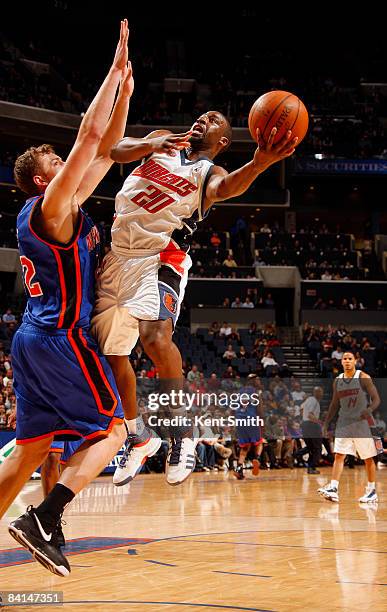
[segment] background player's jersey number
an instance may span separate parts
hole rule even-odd
[[[174,198],[168,194],[162,191],[153,185],[149,185],[145,190],[139,193],[130,200],[150,213],[155,213],[164,208],[175,202]]]
[[[33,279],[36,273],[36,271],[33,263],[30,259],[23,255],[19,257],[21,262],[23,272],[25,285],[31,297],[37,297],[43,295],[43,293],[39,282],[33,282]]]

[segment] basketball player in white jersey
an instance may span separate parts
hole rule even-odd
[[[183,384],[181,354],[171,339],[183,298],[191,261],[188,253],[190,236],[215,202],[226,200],[244,193],[257,177],[271,165],[291,155],[294,151],[298,138],[292,138],[290,130],[276,145],[272,144],[277,131],[274,127],[266,145],[257,132],[258,146],[251,162],[228,174],[222,167],[214,165],[213,159],[231,144],[232,132],[230,124],[220,112],[210,111],[200,116],[188,132],[176,136],[167,130],[157,130],[142,138],[124,138],[112,149],[111,156],[114,161],[124,163],[142,159],[142,163],[128,176],[116,198],[116,212],[112,230],[112,251],[106,256],[99,283],[93,327],[93,331],[103,352],[108,358],[113,369],[122,400],[129,434],[125,452],[113,478],[115,485],[121,485],[132,480],[147,457],[156,453],[162,441],[153,437],[136,416],[136,380],[128,358],[139,337],[146,352],[157,368],[164,390],[181,389]],[[195,441],[190,427],[173,430],[166,467],[166,476],[168,484],[177,485],[184,481],[195,467]],[[188,416],[183,406],[174,413]]]
[[[358,499],[360,503],[378,502],[375,483],[376,469],[374,458],[377,454],[374,440],[369,425],[369,420],[373,418],[372,414],[380,404],[380,398],[377,390],[370,376],[362,371],[355,368],[356,359],[354,353],[350,351],[345,351],[341,361],[344,372],[337,377],[333,384],[333,397],[326,417],[324,429],[326,430],[338,409],[339,413],[336,428],[336,434],[334,447],[335,459],[332,471],[332,480],[317,491],[326,498],[335,502],[339,501],[338,487],[343,468],[345,458],[347,454],[358,455],[365,463],[368,481],[364,495]],[[368,396],[371,402],[368,406]]]

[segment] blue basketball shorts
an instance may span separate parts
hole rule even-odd
[[[49,452],[51,453],[56,452],[54,453],[62,454],[64,450],[64,446],[65,442],[64,441],[54,440],[53,441],[50,447]]]
[[[60,464],[65,465],[70,458],[81,445],[84,441],[83,439],[79,439],[77,440],[68,440],[64,441],[64,447],[63,452],[60,458]]]
[[[81,437],[89,439],[109,434],[115,423],[123,421],[123,411],[113,375],[107,360],[100,353],[96,343],[85,329],[77,328],[70,330],[43,330],[33,325],[24,323],[15,334],[11,350],[14,375],[14,386],[17,402],[16,444],[23,444],[54,435],[57,440],[73,439]]]

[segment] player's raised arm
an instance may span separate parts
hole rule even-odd
[[[71,238],[73,231],[74,208],[77,208],[77,203],[74,198],[87,168],[96,154],[113,106],[116,92],[122,72],[127,63],[127,44],[128,34],[127,19],[121,22],[120,37],[112,65],[103,83],[87,111],[81,123],[76,141],[61,171],[55,176],[46,189],[42,209],[43,225],[45,230],[50,237],[61,242],[66,242]]]
[[[255,179],[271,165],[293,154],[298,140],[298,138],[293,138],[290,130],[277,144],[273,144],[277,130],[273,127],[266,146],[257,129],[257,138],[258,146],[252,160],[240,168],[228,174],[223,168],[216,166],[213,170],[210,178],[207,184],[204,208],[206,211],[213,203],[238,196],[245,192],[251,185]]]
[[[134,83],[130,61],[123,72],[118,96],[116,101],[108,124],[99,145],[97,153],[87,169],[76,193],[76,199],[79,206],[90,196],[114,163],[110,156],[111,147],[124,135],[127,119],[129,107],[129,102],[134,90]]]
[[[153,153],[164,153],[173,156],[180,150],[189,146],[189,139],[191,135],[191,130],[181,134],[174,134],[167,130],[155,130],[143,138],[126,137],[113,146],[110,154],[113,161],[120,163],[127,163],[141,159]]]

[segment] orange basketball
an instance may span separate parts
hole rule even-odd
[[[285,135],[288,130],[292,130],[292,138],[298,137],[298,146],[307,133],[309,120],[307,109],[301,100],[294,94],[284,91],[277,90],[265,93],[256,100],[250,111],[248,121],[249,129],[252,137],[256,142],[256,131],[259,127],[262,139],[266,143],[273,127],[276,127],[278,131],[274,139],[275,144]]]

